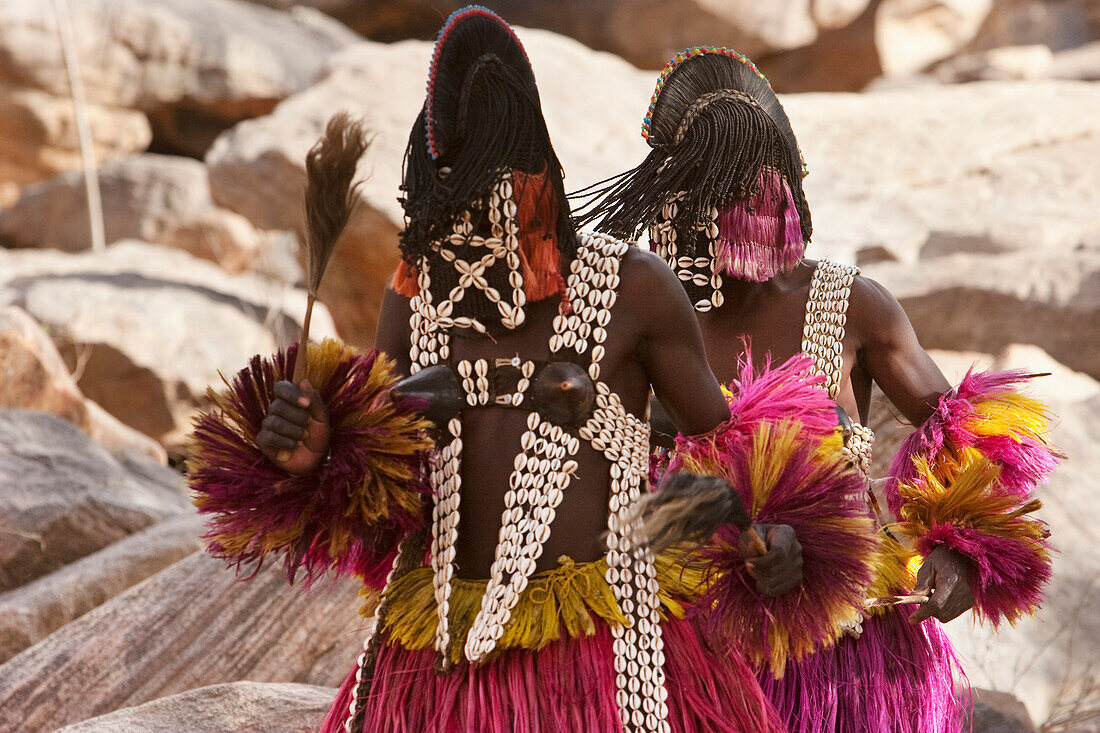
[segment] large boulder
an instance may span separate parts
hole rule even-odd
[[[335,56],[318,84],[280,104],[270,116],[244,122],[219,137],[206,157],[214,201],[245,216],[261,229],[300,229],[301,196],[305,180],[304,158],[330,116],[341,109],[363,117],[374,138],[359,170],[365,179],[359,206],[330,266],[319,297],[332,312],[341,336],[358,345],[372,342],[383,285],[398,263],[397,235],[404,222],[397,199],[402,160],[413,121],[423,103],[423,85],[431,50],[430,43],[408,41],[390,45],[364,42]],[[652,74],[636,70],[619,59],[584,48],[576,42],[544,31],[520,31],[540,82],[540,92],[556,150],[567,172],[569,186],[581,187],[618,170],[644,155],[645,147],[636,130],[653,83]]]
[[[889,75],[909,74],[922,70],[931,64],[954,54],[973,40],[993,6],[993,0],[882,0],[876,11],[875,38],[883,71]]]
[[[223,733],[230,730],[245,733],[313,733],[318,729],[336,694],[336,689],[292,683],[235,682],[209,686],[162,698],[135,707],[127,708],[63,728],[57,733]]]
[[[1043,44],[1002,47],[954,57],[937,66],[934,71],[934,76],[941,81],[951,83],[1002,80],[1031,80],[1045,78],[1051,75],[1054,63],[1054,56],[1049,47]]]
[[[357,584],[349,580],[321,586],[309,593],[288,585],[281,568],[269,565],[245,583],[219,561],[198,552],[182,560],[68,624],[0,666],[0,730],[51,730],[126,707],[204,686],[247,679],[256,682],[295,682],[337,687],[351,669],[362,643]],[[343,650],[323,669],[315,669],[315,662],[336,647]]]
[[[160,520],[188,511],[179,474],[158,466],[139,476],[65,420],[38,411],[4,410],[0,412],[0,515],[0,591],[12,589],[98,550]]]
[[[355,39],[355,35],[336,22],[306,8],[284,14],[237,0],[68,0],[83,85],[92,116],[93,139],[109,141],[121,134],[111,127],[111,114],[121,122],[139,118],[148,144],[148,115],[161,146],[200,156],[216,134],[237,121],[269,111],[280,99],[307,86],[327,56]],[[74,166],[71,152],[78,148],[68,144],[73,130],[69,81],[61,55],[57,18],[52,3],[18,2],[0,4],[0,82],[9,85],[0,97],[35,98],[23,101],[26,137],[14,137],[0,148],[10,166],[19,164],[18,146],[22,141],[22,157],[39,160],[37,173],[46,174]],[[54,127],[68,128],[67,135],[35,135],[33,116],[52,118]],[[122,153],[144,149],[128,144]],[[60,158],[53,166],[41,159]],[[22,180],[34,180],[31,168]],[[52,148],[61,147],[60,157]]]
[[[995,354],[1012,343],[1033,343],[1072,369],[1100,379],[1100,342],[1097,337],[1100,320],[1100,251],[1031,254],[1026,252],[999,255],[957,254],[924,261],[918,266],[885,262],[865,270],[899,299],[925,348],[952,350],[977,350]]]
[[[124,239],[136,239],[181,249],[202,258],[213,260],[231,273],[249,269],[260,252],[264,237],[243,217],[215,205],[211,199],[205,167],[199,162],[188,158],[147,154],[107,162],[98,171],[106,242],[111,243]],[[26,187],[17,203],[0,213],[0,239],[10,246],[48,248],[72,252],[82,251],[92,247],[83,174],[78,171],[70,171],[49,180]]]
[[[54,631],[187,555],[200,549],[201,520],[197,514],[189,512],[155,524],[20,587],[0,593],[0,663],[44,638]]]
[[[96,404],[84,397],[51,339],[29,314],[15,306],[0,307],[0,373],[5,377],[0,384],[0,409],[26,409],[47,412],[69,420],[95,440],[115,453],[132,451],[162,465],[168,461],[164,448],[150,438],[123,424]]]
[[[58,96],[40,90],[18,86],[0,79],[0,180],[10,186],[10,191],[0,191],[3,198],[0,204],[8,204],[20,185],[48,178],[58,172],[82,167],[82,156],[72,101],[67,94]],[[95,160],[100,161],[141,151],[147,148],[152,138],[149,121],[142,112],[114,107],[108,104],[88,104],[87,113],[93,143],[92,150]],[[0,8],[0,17],[13,7],[48,7],[39,3],[4,3]],[[0,20],[0,37],[4,32],[4,24]]]
[[[246,365],[252,354],[267,354],[298,339],[305,306],[305,292],[253,275],[229,275],[214,264],[180,251],[134,241],[125,241],[109,246],[104,253],[69,254],[36,250],[0,251],[0,304],[17,304],[47,328],[72,369],[80,365],[77,383],[85,394],[124,423],[168,445],[170,449],[177,448],[208,386],[220,384],[220,374],[230,375]],[[323,308],[315,310],[312,333],[318,338],[334,334],[331,320]]]
[[[973,733],[1038,733],[1038,730],[1031,720],[1025,705],[1016,697],[1009,693],[982,689],[972,689],[973,706],[964,725]]]
[[[1055,54],[1051,65],[1050,76],[1062,79],[1073,79],[1083,81],[1100,81],[1100,40],[1076,48],[1063,51]]]
[[[1100,6],[1093,0],[996,0],[972,41],[968,45],[964,51],[983,51],[1003,47],[1038,44],[1046,46],[1054,52],[1076,47],[1096,38],[1099,27],[1090,22],[1090,13],[1100,19]]]
[[[1030,252],[1037,262],[1056,252],[1071,253],[1100,233],[1095,211],[1100,208],[1100,171],[1080,163],[1100,155],[1100,87],[1088,83],[1048,82],[987,82],[958,86],[925,86],[864,94],[794,95],[783,98],[811,171],[805,183],[816,231],[809,252],[862,263],[884,258],[908,263],[955,253]]]
[[[559,0],[553,3],[540,3],[523,0],[496,0],[484,3],[512,24],[549,30],[573,38],[593,48],[613,53],[642,68],[660,68],[671,55],[689,45],[720,42],[753,56],[803,46],[814,41],[819,25],[828,28],[846,23],[868,5],[871,0],[776,0],[769,2],[742,0],[605,0],[595,3],[582,0]],[[330,14],[368,38],[384,42],[433,38],[447,14],[468,4],[459,0],[401,0],[367,3],[350,0],[306,0],[300,3]],[[287,8],[299,0],[252,0],[273,7]]]

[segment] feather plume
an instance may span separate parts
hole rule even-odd
[[[891,511],[898,517],[897,532],[908,537],[923,555],[939,544],[948,545],[971,560],[972,584],[975,595],[975,614],[996,626],[1005,621],[1011,624],[1037,608],[1051,573],[1050,551],[1045,524],[1029,515],[1041,506],[1033,492],[1058,464],[1062,454],[1046,441],[1050,417],[1047,406],[1020,392],[1020,387],[1034,376],[1020,371],[969,373],[955,389],[941,396],[935,413],[906,440],[891,464],[887,498]]]
[[[220,393],[210,392],[214,407],[198,417],[191,438],[188,481],[200,512],[209,516],[207,538],[209,552],[239,567],[258,566],[270,556],[282,556],[290,580],[301,568],[309,584],[327,571],[358,576],[378,588],[389,570],[398,541],[424,523],[424,505],[429,492],[422,471],[422,455],[432,445],[424,435],[430,425],[420,414],[423,405],[416,400],[390,398],[389,389],[396,380],[391,363],[376,351],[361,355],[331,339],[309,346],[312,356],[307,376],[330,410],[331,455],[315,472],[289,476],[265,457],[254,441],[274,395],[274,384],[285,378],[295,358],[296,345],[270,359],[255,358]]]
[[[694,561],[704,563],[708,573],[707,591],[696,608],[707,609],[705,622],[712,632],[735,640],[751,662],[767,663],[779,677],[788,657],[798,658],[834,642],[853,609],[861,607],[872,575],[878,540],[863,498],[865,485],[860,475],[841,457],[835,407],[812,372],[810,358],[800,355],[775,368],[769,362],[757,373],[748,358],[741,363],[738,377],[727,394],[732,416],[729,422],[702,436],[680,436],[668,462],[670,472],[684,471],[721,478],[736,490],[754,522],[791,524],[802,544],[804,576],[801,588],[776,598],[762,595],[749,575],[738,542],[741,529],[726,523],[693,555]]]
[[[917,540],[919,551],[926,556],[936,545],[945,544],[970,559],[976,614],[996,626],[1005,621],[1012,624],[1023,615],[1033,613],[1041,601],[1044,588],[1051,576],[1051,555],[1045,523],[1029,515],[1041,508],[1041,501],[1004,492],[1000,467],[971,448],[955,460],[941,459],[935,467],[922,457],[914,458],[915,480],[898,484],[902,505],[897,526],[902,533]]]
[[[356,203],[362,182],[355,180],[356,166],[369,144],[363,123],[343,111],[330,119],[322,136],[306,155],[307,180],[304,197],[304,213],[306,224],[307,275],[307,311],[304,319],[300,343],[308,343],[311,316],[323,276],[337,244],[350,219]],[[294,382],[299,383],[308,369],[308,352],[302,352],[302,362],[294,367]]]
[[[351,217],[363,182],[354,180],[358,162],[370,144],[362,121],[352,119],[348,113],[342,112],[330,118],[323,135],[309,151],[306,158],[307,180],[304,207],[307,227],[308,267],[308,290],[316,293],[335,246]]]

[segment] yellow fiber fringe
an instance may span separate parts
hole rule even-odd
[[[619,608],[612,590],[605,579],[607,567],[605,560],[578,563],[563,555],[558,568],[534,575],[523,592],[497,645],[496,652],[519,648],[536,651],[565,636],[572,638],[595,635],[597,618],[609,624],[630,624]],[[388,634],[387,643],[398,643],[410,650],[430,648],[434,643],[437,619],[431,568],[423,565],[397,580],[386,590],[388,609],[383,629]],[[691,600],[701,592],[704,580],[702,570],[687,563],[684,553],[671,550],[656,557],[660,599],[663,615],[681,618]],[[488,580],[454,579],[450,601],[451,658],[456,663],[460,660],[466,637],[481,607]],[[361,610],[363,616],[373,615],[377,606],[377,594],[366,588],[359,592],[366,600]]]

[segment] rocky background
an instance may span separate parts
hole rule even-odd
[[[329,116],[343,108],[364,117],[376,137],[360,171],[367,179],[355,218],[325,281],[314,333],[370,344],[383,283],[397,262],[397,183],[408,130],[422,100],[431,36],[458,2],[427,0],[65,0],[69,22],[61,24],[51,2],[5,0],[0,15],[0,731],[308,731],[315,728],[360,645],[355,587],[342,582],[305,594],[269,567],[246,584],[199,551],[199,528],[180,476],[189,422],[208,388],[248,359],[295,340],[304,305],[299,237],[304,155]],[[926,347],[954,381],[973,363],[1051,372],[1036,387],[1060,415],[1054,437],[1070,457],[1042,494],[1059,553],[1048,602],[1039,616],[996,635],[964,618],[949,625],[976,688],[975,731],[1100,731],[1100,564],[1093,492],[1100,450],[1100,83],[1100,0],[502,0],[488,3],[518,25],[538,76],[549,125],[573,189],[632,165],[646,150],[637,132],[658,69],[675,50],[696,43],[731,45],[753,56],[781,91],[810,166],[807,191],[816,224],[811,254],[855,262],[899,296]],[[93,249],[77,110],[87,122],[100,193],[106,249]],[[907,430],[883,403],[875,409],[882,461]]]

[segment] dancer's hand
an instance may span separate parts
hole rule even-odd
[[[749,573],[755,578],[758,590],[766,595],[778,596],[788,592],[798,586],[802,580],[802,547],[792,526],[784,524],[757,524],[752,527],[764,541],[767,551],[764,555],[758,555],[752,545],[747,532],[742,532],[739,541],[741,551],[747,557],[746,564]]]
[[[327,453],[331,434],[328,410],[317,391],[313,389],[308,380],[304,380],[297,386],[288,381],[279,381],[274,388],[276,398],[270,405],[255,441],[265,456],[281,469],[293,474],[307,473],[318,466]]]
[[[974,606],[974,597],[969,582],[969,570],[966,558],[946,545],[939,545],[928,555],[918,572],[916,586],[913,590],[913,594],[918,595],[930,594],[929,600],[921,604],[909,618],[909,623],[916,624],[930,617],[936,618],[942,622],[949,622]]]

